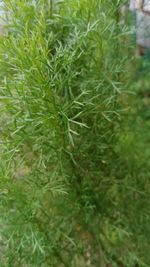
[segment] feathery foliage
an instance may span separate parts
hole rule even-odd
[[[138,150],[134,142],[130,124],[124,125],[129,113],[127,109],[129,78],[128,71],[129,51],[127,43],[130,32],[128,27],[119,23],[119,11],[123,1],[111,0],[104,1],[96,0],[51,1],[47,0],[5,0],[5,7],[11,20],[6,28],[10,29],[6,36],[1,37],[0,44],[0,108],[1,116],[0,191],[1,197],[0,212],[2,216],[0,220],[1,228],[1,266],[105,266],[110,263],[114,266],[121,266],[122,262],[126,266],[146,266],[143,249],[140,245],[142,241],[147,249],[148,240],[142,227],[148,229],[148,219],[144,219],[147,213],[147,193],[142,189],[145,185],[145,178],[141,177]]]

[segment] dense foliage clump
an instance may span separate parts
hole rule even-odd
[[[140,117],[135,123],[135,109],[131,113],[128,109],[130,98],[129,89],[129,58],[128,37],[130,33],[128,27],[120,23],[119,14],[121,6],[120,1],[80,0],[65,1],[33,0],[6,0],[5,7],[10,20],[7,35],[0,38],[0,110],[1,114],[0,191],[1,198],[0,211],[1,236],[0,243],[1,266],[108,266],[130,266],[145,266],[149,260],[144,254],[148,248],[148,230],[149,218],[147,213],[148,207],[148,185],[142,171],[143,165],[140,161],[140,145],[136,146],[133,137],[139,138],[139,133],[134,134],[131,127],[134,121],[137,128],[141,125]]]

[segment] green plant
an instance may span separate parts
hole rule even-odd
[[[135,247],[135,237],[131,226],[132,216],[132,208],[128,219],[125,212],[126,201],[129,197],[128,207],[132,206],[135,198],[130,198],[132,193],[128,188],[133,176],[133,165],[126,160],[126,155],[121,156],[120,147],[126,152],[122,137],[121,120],[125,107],[125,102],[128,79],[127,71],[128,53],[125,42],[129,33],[128,27],[119,24],[119,10],[121,6],[120,1],[79,0],[67,1],[52,1],[6,0],[5,5],[8,13],[11,18],[10,32],[0,40],[1,118],[1,152],[0,156],[2,164],[0,172],[1,198],[1,245],[2,249],[1,266],[105,266],[108,262],[116,266],[123,263],[127,266],[133,266],[137,263],[144,266],[140,253]],[[125,190],[128,190],[127,199]]]

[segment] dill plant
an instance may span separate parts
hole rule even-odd
[[[121,158],[118,146],[121,121],[121,115],[124,110],[124,103],[125,91],[128,85],[128,77],[126,73],[128,58],[128,51],[126,47],[128,28],[119,23],[119,12],[121,5],[120,1],[78,0],[67,1],[31,0],[5,0],[5,7],[11,19],[8,26],[10,30],[6,36],[1,37],[0,44],[0,92],[1,107],[1,167],[0,171],[1,201],[1,266],[104,266],[108,264],[132,266],[138,262],[143,264],[130,231],[130,220],[125,220],[124,201],[124,192],[125,184],[122,175],[127,176],[124,167],[120,167],[125,161]]]

